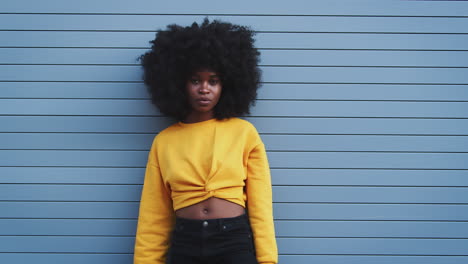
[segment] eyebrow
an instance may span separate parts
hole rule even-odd
[[[213,78],[220,78],[220,76],[216,74],[212,74],[214,75],[211,75],[208,77]],[[190,76],[192,77],[190,78],[196,77],[200,77],[200,75],[198,74],[194,74]]]

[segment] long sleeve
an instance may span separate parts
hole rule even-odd
[[[134,264],[163,264],[165,261],[170,242],[170,234],[174,224],[174,213],[169,189],[164,183],[162,179],[158,162],[156,147],[155,140],[149,154],[144,183],[141,197],[137,230],[135,243],[134,260]]]
[[[278,255],[273,218],[272,199],[272,189],[270,171],[264,144],[260,141],[253,149],[249,155],[247,166],[247,179],[246,183],[247,201],[247,205],[249,217],[254,237],[254,242],[256,250],[257,259],[260,264],[273,264],[278,262]]]

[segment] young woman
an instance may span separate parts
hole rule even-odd
[[[256,97],[260,79],[260,71],[258,67],[259,53],[253,45],[253,32],[245,27],[217,21],[209,22],[206,18],[201,25],[195,23],[188,27],[169,25],[166,31],[160,31],[152,42],[152,49],[141,57],[144,73],[144,80],[152,97],[152,101],[162,113],[175,118],[177,122],[162,131],[155,137],[149,154],[141,200],[133,264],[190,264],[194,263],[245,264],[255,263],[268,264],[277,263],[277,250],[273,220],[270,172],[264,145],[255,127],[249,122],[237,117],[247,114]]]

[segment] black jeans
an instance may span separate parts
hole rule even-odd
[[[244,214],[239,217],[204,220],[196,220],[180,218],[176,218],[175,228],[172,234],[171,241],[166,263],[171,264],[257,264],[251,229],[247,215]]]

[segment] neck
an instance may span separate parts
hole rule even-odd
[[[197,112],[192,112],[182,121],[185,123],[193,123],[205,121],[214,118],[214,114],[211,112],[201,112],[203,113]]]

